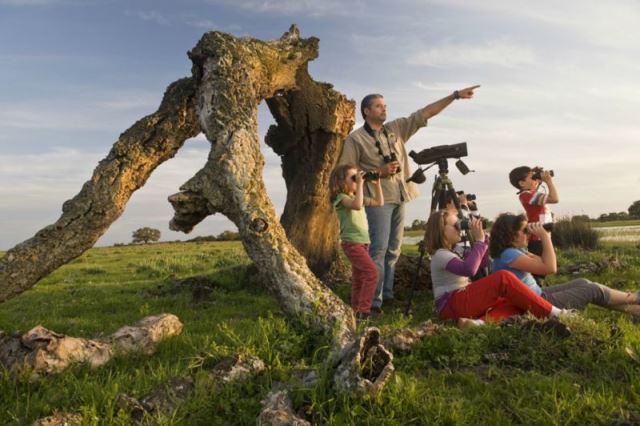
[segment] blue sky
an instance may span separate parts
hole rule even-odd
[[[60,217],[62,203],[75,195],[120,134],[139,119],[155,111],[168,84],[191,73],[187,53],[207,30],[266,39],[277,39],[293,22],[299,25],[303,37],[315,36],[320,39],[320,56],[309,65],[313,79],[328,82],[357,102],[370,91],[385,94],[390,118],[403,116],[462,87],[481,83],[474,100],[455,102],[408,142],[416,151],[437,145],[468,141],[469,155],[464,161],[477,172],[462,177],[453,167],[450,175],[456,187],[477,194],[481,210],[490,219],[500,212],[521,210],[506,176],[511,168],[525,164],[554,168],[561,202],[552,209],[560,215],[625,211],[634,200],[640,199],[638,166],[640,131],[636,114],[640,109],[640,3],[634,1],[410,0],[383,1],[237,0],[137,1],[101,0],[0,0],[0,248],[6,250]],[[165,241],[219,233],[235,226],[220,214],[206,219],[189,236],[167,230],[173,212],[166,198],[173,193],[205,163],[209,143],[200,136],[187,143],[175,158],[159,167],[144,187],[133,195],[125,212],[98,242],[99,246],[130,241],[133,230],[148,225],[160,229]],[[277,210],[281,211],[286,194],[277,157],[265,146],[266,165],[264,177]],[[421,197],[408,205],[407,220],[426,219],[433,173],[429,174]],[[273,121],[263,105],[259,117],[262,134]]]

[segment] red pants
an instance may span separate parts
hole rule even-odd
[[[450,297],[440,314],[441,319],[476,318],[488,320],[500,320],[529,311],[538,318],[547,318],[551,311],[552,305],[534,292],[517,278],[513,273],[501,270],[470,284],[463,289],[455,291]]]
[[[351,304],[355,312],[370,313],[372,302],[376,288],[378,279],[378,269],[368,253],[368,245],[354,242],[344,241],[341,244],[344,252],[350,261],[352,266],[352,281]]]

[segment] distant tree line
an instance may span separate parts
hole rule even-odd
[[[131,244],[146,244],[152,242],[157,242],[160,240],[161,234],[160,230],[148,227],[144,227],[136,230],[132,233],[132,240]],[[188,242],[225,241],[233,241],[241,239],[239,233],[237,232],[226,230],[216,236],[212,235],[206,236],[201,236],[185,241]],[[125,243],[115,243],[114,246],[125,246]],[[179,239],[173,242],[181,242]]]
[[[636,219],[640,219],[640,199],[632,203],[628,208],[627,212],[614,212],[602,214],[598,217],[597,221],[614,221]]]
[[[582,221],[586,222],[593,221],[598,221],[602,222],[609,221],[616,221],[640,219],[640,199],[631,204],[626,212],[613,212],[600,214],[597,219],[592,219],[587,215],[578,215],[571,217],[571,221],[578,222]],[[426,226],[426,220],[415,219],[410,226],[406,226],[404,230],[425,230]]]
[[[212,235],[206,236],[199,236],[192,239],[188,240],[188,242],[195,242],[218,241],[231,241],[240,240],[240,234],[237,232],[227,230],[222,232],[216,236]]]
[[[405,226],[405,230],[425,230],[427,221],[423,220],[415,219],[411,224],[410,226]]]

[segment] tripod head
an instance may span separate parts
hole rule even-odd
[[[423,150],[417,153],[414,151],[409,152],[409,156],[419,165],[431,163],[426,168],[418,168],[406,182],[413,182],[419,184],[423,184],[426,180],[425,171],[437,164],[439,168],[439,174],[448,173],[448,158],[457,158],[455,165],[464,176],[471,171],[459,157],[467,156],[467,144],[464,142],[453,145],[442,145]]]
[[[430,212],[431,213],[437,210],[446,209],[449,202],[453,202],[457,211],[460,212],[460,205],[456,191],[451,180],[448,175],[448,161],[446,158],[442,158],[433,163],[438,165],[438,174],[435,179],[432,188],[432,198]]]

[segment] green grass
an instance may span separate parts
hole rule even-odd
[[[60,410],[83,413],[85,425],[129,425],[132,420],[113,406],[119,391],[140,398],[173,377],[190,374],[200,378],[221,358],[240,352],[257,355],[267,363],[267,372],[250,381],[213,392],[204,380],[196,381],[196,389],[171,418],[157,418],[158,424],[255,424],[262,400],[276,381],[291,382],[295,368],[322,366],[326,341],[284,318],[271,295],[247,278],[245,269],[250,263],[239,241],[95,248],[47,277],[32,289],[0,305],[0,330],[24,332],[38,324],[62,333],[87,338],[110,333],[145,316],[168,312],[176,314],[184,324],[183,334],[163,342],[154,356],[132,355],[118,357],[96,371],[79,364],[62,373],[33,382],[26,375],[17,377],[0,372],[0,424],[23,425]],[[305,412],[314,424],[530,424],[534,425],[640,423],[640,332],[628,317],[591,306],[582,316],[569,320],[574,334],[564,340],[520,325],[483,327],[461,331],[447,324],[441,333],[419,342],[410,353],[395,353],[396,375],[378,398],[364,400],[335,394],[325,381],[311,388],[294,385],[292,392],[295,411]],[[623,271],[609,270],[587,277],[619,289],[640,289],[640,247],[617,243],[592,252],[569,250],[559,252],[560,267],[577,261],[600,260],[615,255],[628,266]],[[435,318],[431,293],[422,292],[415,294],[413,316],[405,317],[400,310],[386,314],[379,324],[385,331]],[[210,302],[192,305],[190,290],[174,286],[174,280],[204,274],[216,283]],[[349,298],[349,285],[343,282],[335,290],[344,300]],[[564,282],[572,277],[552,277],[549,282]],[[405,246],[407,252],[416,246]]]
[[[424,230],[407,230],[409,231],[404,231],[404,235],[407,236],[413,237],[420,236],[424,236],[425,232]]]
[[[611,227],[632,226],[636,226],[640,225],[640,219],[628,219],[630,220],[610,221],[601,222],[597,221],[590,221],[591,225],[595,228],[604,227]]]

